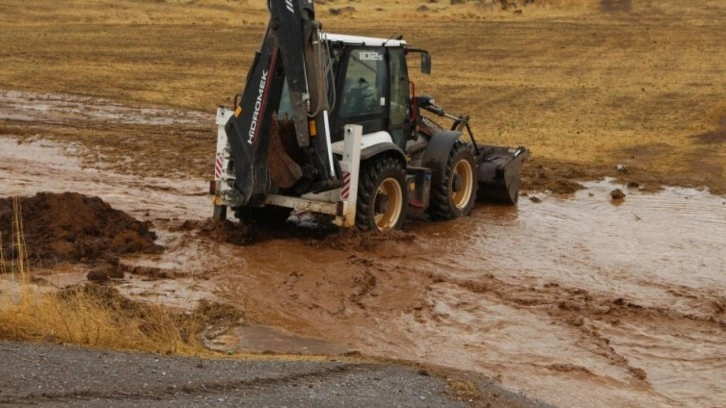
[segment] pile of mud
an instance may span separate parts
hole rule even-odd
[[[27,257],[32,266],[48,267],[66,261],[92,264],[99,260],[116,262],[118,256],[138,252],[158,252],[163,249],[154,243],[157,234],[149,230],[148,224],[140,221],[121,211],[114,209],[100,198],[68,192],[59,194],[51,193],[39,193],[33,197],[23,197],[18,200],[20,209],[16,209],[11,198],[0,199],[0,232],[2,239],[2,249],[5,259],[14,259],[18,257],[17,235],[14,216],[18,211],[22,216],[22,227]]]

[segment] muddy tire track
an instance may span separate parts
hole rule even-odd
[[[506,283],[489,274],[478,280],[462,280],[432,273],[431,280],[436,284],[451,284],[470,292],[492,298],[498,303],[504,303],[516,308],[522,308],[534,313],[546,315],[554,323],[571,327],[580,332],[580,338],[575,342],[579,347],[603,358],[611,364],[628,372],[636,380],[646,382],[646,374],[644,370],[632,366],[627,358],[617,352],[610,344],[610,340],[604,336],[589,322],[595,320],[605,320],[626,319],[632,316],[634,310],[637,316],[653,314],[643,311],[641,307],[618,299],[613,301],[608,299],[594,299],[592,295],[585,290],[574,288],[564,288],[557,284],[546,284],[541,287],[523,287]],[[566,372],[577,371],[597,377],[585,367],[568,364],[553,363],[548,367],[554,371]],[[441,316],[430,310],[432,320],[439,320]],[[419,312],[417,320],[424,321]],[[658,311],[653,311],[657,314],[665,314]],[[668,314],[670,320],[674,319]]]
[[[456,279],[446,275],[431,274],[431,279],[435,282],[444,282],[451,283],[474,293],[491,295],[502,301],[513,305],[544,310],[554,318],[563,318],[570,321],[572,317],[587,318],[606,321],[615,325],[620,319],[644,320],[655,319],[669,323],[688,321],[698,322],[713,328],[726,329],[726,316],[723,304],[726,297],[716,295],[705,301],[698,313],[686,313],[663,307],[643,306],[620,297],[613,297],[591,293],[584,289],[564,287],[557,283],[546,283],[540,286],[524,287],[506,282],[497,278],[492,274],[487,274],[477,280]],[[703,293],[682,288],[678,295],[690,298],[703,298]]]

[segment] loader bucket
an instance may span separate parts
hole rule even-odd
[[[479,145],[480,153],[477,158],[478,164],[478,187],[477,200],[516,205],[518,201],[519,191],[521,183],[521,169],[524,159],[529,156],[529,152],[525,147],[512,148],[495,146]]]

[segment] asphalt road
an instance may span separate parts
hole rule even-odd
[[[85,407],[277,407],[439,407],[496,406],[537,407],[545,405],[516,394],[500,389],[494,384],[477,385],[480,391],[479,396],[471,401],[455,401],[447,391],[447,380],[413,367],[388,364],[335,361],[282,361],[278,359],[209,359],[161,356],[152,354],[118,352],[58,345],[0,342],[0,406]]]

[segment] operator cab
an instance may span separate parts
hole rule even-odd
[[[403,150],[407,139],[412,136],[415,118],[411,116],[411,95],[406,56],[409,51],[408,44],[399,37],[389,39],[330,34],[326,34],[322,37],[328,41],[336,80],[335,89],[339,91],[332,114],[332,138],[334,142],[343,140],[343,127],[348,124],[357,124],[363,126],[363,135],[384,131],[389,133],[394,144]],[[428,59],[428,53],[423,52],[424,60]]]
[[[411,91],[406,56],[410,52],[420,52],[422,56],[422,72],[430,73],[430,57],[426,51],[409,48],[406,42],[398,37],[389,39],[331,34],[324,34],[322,38],[326,41],[332,63],[332,70],[335,83],[330,83],[328,99],[332,108],[330,120],[332,142],[341,142],[344,137],[344,125],[354,124],[362,126],[364,136],[384,132],[389,134],[393,143],[404,151],[407,139],[414,137],[415,116],[411,112]],[[289,105],[288,86],[284,85],[279,114],[292,113],[292,109]]]

